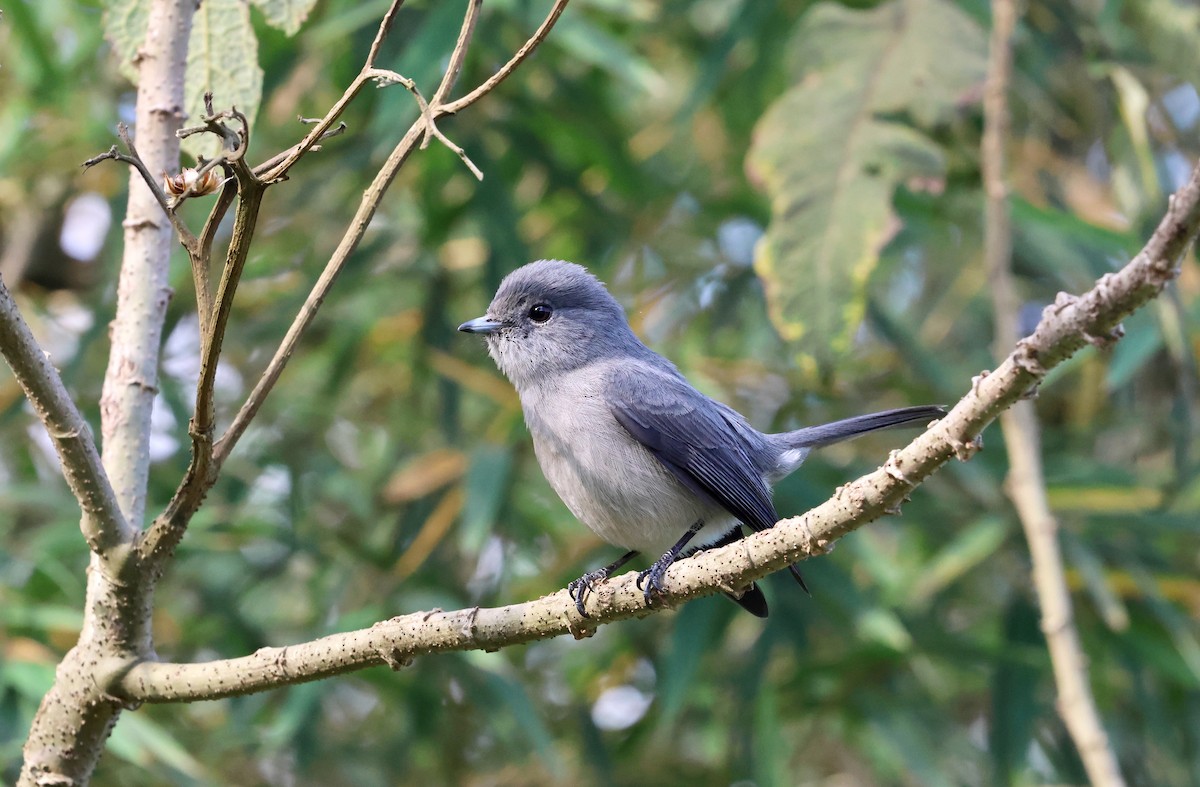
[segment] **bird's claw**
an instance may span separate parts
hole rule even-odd
[[[636,586],[643,591],[647,607],[653,607],[655,597],[664,595],[666,591],[662,581],[672,561],[667,563],[661,560],[656,562],[647,569],[639,572],[636,582]]]
[[[610,575],[608,568],[604,567],[586,573],[579,578],[570,582],[567,586],[568,594],[574,602],[577,610],[582,617],[591,618],[584,607],[584,599],[586,594],[594,592],[596,583],[606,581]]]

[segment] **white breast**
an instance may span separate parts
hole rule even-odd
[[[553,388],[544,386],[521,392],[526,421],[533,438],[536,456],[549,483],[576,517],[606,542],[655,557],[670,548],[696,520],[704,520],[705,526],[692,542],[696,547],[712,543],[730,530],[735,520],[726,511],[698,497],[680,483],[616,421],[602,397],[604,377],[586,369],[563,375]]]

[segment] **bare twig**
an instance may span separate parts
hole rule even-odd
[[[405,0],[393,0],[388,10],[381,21],[365,62],[364,70],[374,67],[377,58],[383,42],[389,33],[400,10]]]
[[[439,107],[438,115],[456,113],[476,102],[496,88],[520,66],[546,37],[565,9],[569,0],[555,0],[554,4],[541,25],[509,61],[487,80],[465,96]]]
[[[250,139],[250,125],[245,115],[234,108],[217,113],[212,110],[211,95],[205,95],[207,113],[201,130],[220,136],[225,140],[224,165],[235,174],[239,199],[233,229],[214,304],[209,296],[200,298],[201,280],[197,277],[199,319],[201,327],[201,360],[194,413],[189,425],[192,450],[189,465],[164,513],[155,519],[139,546],[139,552],[153,573],[157,573],[182,538],[188,522],[216,478],[212,460],[215,412],[214,393],[217,367],[236,292],[249,252],[267,183],[258,178],[243,159]],[[208,290],[207,257],[193,257],[193,271],[204,270],[203,287]],[[211,245],[212,216],[224,209],[219,202],[205,228],[205,237]],[[241,128],[235,131],[225,125],[224,120],[235,120]],[[198,129],[189,129],[179,135],[184,137]],[[232,195],[223,192],[223,198],[232,201]]]
[[[88,426],[66,390],[58,373],[34,338],[15,301],[5,285],[0,280],[0,350],[52,440],[61,462],[65,478],[82,511],[81,529],[90,549],[101,558],[101,565],[115,577],[119,572],[114,564],[114,553],[121,552],[132,542],[135,531],[122,514]]]
[[[153,175],[137,151],[127,127],[124,123],[119,123],[117,127],[118,136],[129,152],[128,155],[120,153],[115,144],[107,152],[88,159],[81,165],[87,169],[105,160],[114,160],[133,166],[141,176],[143,181],[170,221],[185,248],[189,248],[195,241],[195,236],[173,209],[172,199],[165,194],[158,178]]]
[[[406,88],[415,98],[424,124],[424,132],[420,147],[426,149],[431,139],[436,139],[458,156],[478,180],[483,180],[483,173],[462,148],[448,138],[438,127],[435,120],[435,108],[424,99],[414,81],[393,71],[382,69],[372,69],[366,74],[381,87],[393,84],[399,84]]]
[[[384,193],[402,165],[416,148],[422,134],[423,124],[419,121],[413,125],[391,153],[364,194],[356,213],[321,275],[313,287],[276,352],[248,397],[214,448],[215,471],[219,469],[256,414],[279,377],[307,328],[312,322],[345,264],[363,236]]]
[[[1042,468],[1039,425],[1032,400],[1021,400],[1000,416],[1010,467],[1006,490],[1015,506],[1029,545],[1033,569],[1033,582],[1042,612],[1042,627],[1051,658],[1060,699],[1057,706],[1093,784],[1102,787],[1124,785],[1115,754],[1109,744],[1089,686],[1087,665],[1073,620],[1073,613],[1058,538],[1058,524],[1048,504]],[[984,103],[984,132],[981,157],[985,195],[985,260],[993,302],[997,355],[1017,344],[1019,302],[1011,269],[1011,226],[1005,180],[1005,147],[1008,137],[1009,117],[1007,96],[1012,67],[1011,40],[1017,16],[1015,0],[992,0],[992,31]]]
[[[470,0],[455,47],[452,51],[448,66],[430,103],[435,109],[441,106],[459,78],[470,42],[473,36],[482,4],[482,0]]]
[[[951,412],[902,450],[892,453],[886,466],[840,488],[830,500],[804,514],[727,547],[708,551],[673,565],[668,573],[665,607],[728,587],[740,587],[807,557],[826,552],[834,540],[900,506],[916,486],[951,458],[969,458],[983,429],[1049,371],[1095,337],[1106,335],[1129,313],[1155,296],[1177,272],[1178,260],[1200,231],[1200,168],[1196,168],[1189,183],[1173,199],[1166,216],[1142,252],[1120,271],[1103,277],[1091,290],[1079,298],[1064,295],[1046,310],[1036,331],[1018,344],[994,373],[976,379]],[[499,608],[411,614],[378,623],[372,627],[283,648],[263,649],[247,657],[196,664],[136,663],[111,690],[130,700],[152,702],[190,701],[256,692],[376,665],[405,666],[414,656],[456,650],[493,649],[568,633],[582,637],[602,623],[650,614],[632,573],[609,581],[584,620],[564,590],[531,602]]]
[[[343,94],[325,116],[314,123],[312,128],[299,143],[283,153],[273,157],[254,168],[254,173],[269,184],[286,178],[289,171],[307,152],[314,149],[318,142],[341,131],[332,128],[349,104],[371,78],[368,73],[373,70],[383,42],[390,31],[404,0],[394,0],[380,23],[362,69]]]

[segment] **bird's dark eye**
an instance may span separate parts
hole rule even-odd
[[[552,315],[553,311],[552,307],[546,304],[539,303],[532,306],[528,313],[530,319],[536,323],[544,323],[549,320]]]

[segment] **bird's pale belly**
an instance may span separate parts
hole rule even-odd
[[[573,417],[568,424],[530,423],[536,455],[548,482],[575,516],[597,535],[610,544],[656,556],[666,551],[699,519],[705,526],[692,542],[696,547],[713,543],[733,527],[735,519],[721,507],[699,497],[676,480],[649,451],[634,440],[613,419],[601,429],[595,428],[595,419],[612,418],[606,409],[598,409],[587,418]]]

